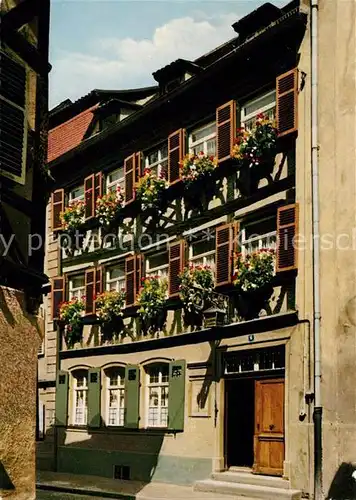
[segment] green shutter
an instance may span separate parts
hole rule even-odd
[[[182,431],[184,428],[184,417],[185,395],[186,360],[178,360],[170,363],[169,368],[169,390],[168,413],[168,430]]]
[[[134,365],[127,365],[125,372],[125,427],[132,428],[138,428],[139,420],[139,402],[140,380],[140,370],[138,366]]]
[[[58,426],[67,426],[68,404],[68,372],[64,371],[58,371],[57,376],[56,388],[55,407],[55,424]]]
[[[100,368],[90,368],[88,374],[88,426],[94,428],[100,427],[101,423],[101,410],[100,412],[101,404],[101,395]]]

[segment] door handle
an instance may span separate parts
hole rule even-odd
[[[274,429],[275,425],[274,424],[270,424],[269,426],[269,430],[273,431],[272,430]]]

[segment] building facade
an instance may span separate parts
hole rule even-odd
[[[46,307],[46,346],[40,365],[40,397],[46,409],[44,436],[38,455],[41,465],[61,471],[137,480],[194,484],[197,489],[218,491],[217,482],[229,485],[229,477],[218,472],[240,467],[240,481],[257,486],[257,497],[266,487],[264,476],[275,476],[272,488],[283,488],[286,497],[314,495],[314,433],[313,250],[311,144],[311,87],[310,12],[308,3],[295,1],[280,9],[267,3],[233,25],[237,37],[193,62],[180,59],[153,74],[159,86],[129,91],[94,91],[75,103],[65,103],[53,111],[49,147],[49,166],[56,183],[47,212],[47,230],[51,239],[46,252],[46,271],[53,283]],[[353,257],[353,253],[321,248],[322,394],[325,402],[323,430],[323,467],[325,492],[342,462],[354,460],[354,396],[342,385],[347,372],[351,390],[350,358],[354,344],[351,283],[347,269],[338,266],[332,279],[335,294],[329,295],[330,262]],[[347,54],[354,40],[354,3],[345,1],[343,10],[337,3],[326,0],[319,5],[319,70],[320,168],[348,185],[349,207],[353,207],[354,174],[349,184],[345,172],[354,155],[354,75]],[[237,288],[236,260],[271,247],[275,253],[273,279],[263,294],[244,294]],[[238,156],[235,148],[243,143],[240,127],[254,134],[260,120],[276,120],[278,135],[273,157],[260,154],[257,163]],[[339,202],[334,185],[320,175],[320,230],[335,237]],[[154,280],[168,283],[162,315],[144,323],[140,315],[142,287]],[[126,291],[122,318],[108,335],[98,313],[98,296],[104,291]],[[215,289],[202,296],[200,288],[192,288],[190,305],[183,302],[181,274],[188,265],[212,269]],[[109,228],[100,226],[96,200],[119,187],[124,198],[118,216]],[[143,178],[153,172],[167,179],[168,187],[164,190],[158,212],[138,194]],[[184,178],[185,153],[215,158],[217,165],[203,181]],[[74,339],[60,315],[60,304],[67,301],[85,301],[80,337]],[[78,238],[63,226],[60,212],[79,201],[86,206]],[[341,98],[342,73],[332,69],[328,54],[337,44],[348,97]],[[339,145],[336,121],[328,123],[340,107],[349,126]],[[341,170],[333,159],[342,143],[350,153]],[[345,40],[330,28],[332,23],[350,26],[349,39]],[[346,232],[352,223],[352,214],[344,205],[339,215]],[[337,320],[333,303],[347,298],[351,301]],[[335,109],[328,105],[332,84]]]
[[[22,500],[35,499],[35,465],[37,378],[37,353],[43,341],[44,327],[39,310],[42,300],[43,286],[49,281],[43,273],[44,251],[42,242],[45,236],[44,213],[50,191],[46,169],[48,112],[48,75],[50,68],[48,61],[49,2],[41,2],[41,10],[37,2],[25,1],[21,2],[4,0],[1,5],[0,78],[0,175],[1,217],[0,340],[2,375],[0,385],[0,496]]]

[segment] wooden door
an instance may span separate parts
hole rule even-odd
[[[272,475],[283,475],[284,447],[284,379],[255,380],[255,423],[254,446],[254,460],[253,471],[256,473]]]

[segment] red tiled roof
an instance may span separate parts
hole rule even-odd
[[[48,144],[48,157],[47,155],[48,162],[50,162],[79,145],[83,138],[93,118],[93,111],[97,106],[97,104],[84,111],[67,121],[61,124],[49,131]]]

